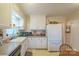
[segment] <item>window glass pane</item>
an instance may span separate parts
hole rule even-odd
[[[10,35],[12,34],[16,34],[17,32],[17,30],[15,29],[8,29],[7,28],[6,33]]]
[[[13,11],[12,14],[11,24],[14,24],[15,24],[15,27],[13,27],[13,25],[11,26],[14,28],[9,29],[6,30],[6,34],[11,35],[17,35],[17,33],[19,29],[23,29],[23,18],[19,15],[18,15],[16,11]]]

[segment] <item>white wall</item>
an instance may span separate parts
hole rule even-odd
[[[12,8],[11,9],[11,4],[7,3],[1,3],[0,6],[0,24],[7,26],[10,26],[11,12]]]
[[[28,15],[26,16],[25,25],[25,30],[28,32],[30,29],[30,16]]]
[[[71,27],[70,40],[70,44],[73,48],[74,50],[78,50],[79,52],[79,12],[72,14],[68,17],[68,23],[69,23]]]

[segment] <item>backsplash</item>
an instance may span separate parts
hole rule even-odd
[[[44,30],[32,30],[28,32],[24,31],[19,31],[19,36],[45,36],[46,35],[46,31]]]
[[[32,31],[32,35],[37,36],[45,36],[46,32],[46,30],[30,30]]]
[[[33,32],[27,32],[24,30],[19,30],[18,32],[18,36],[22,36],[25,37],[30,35],[31,37],[32,33]]]

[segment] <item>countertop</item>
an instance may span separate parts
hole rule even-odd
[[[12,39],[11,42],[20,42],[20,43],[26,39],[28,37],[17,37],[17,39]]]
[[[0,56],[7,56],[12,52],[20,45],[21,45],[21,43],[27,38],[25,37],[19,37],[17,38],[12,40],[8,43],[4,44],[1,46],[0,47]]]
[[[48,37],[46,36],[26,36],[29,37],[39,37],[37,38],[42,37]]]

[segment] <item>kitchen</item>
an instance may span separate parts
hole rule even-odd
[[[73,21],[75,20],[74,19],[78,18],[78,16],[79,14],[77,13],[79,9],[79,5],[69,4],[65,3],[67,4],[60,4],[62,3],[57,4],[49,3],[51,4],[45,3],[47,4],[39,4],[41,3],[35,4],[25,3],[23,4],[19,3],[15,4],[9,3],[2,3],[4,4],[0,4],[0,20],[1,18],[0,23],[0,55],[2,56],[6,56],[4,55],[9,56],[59,56],[60,50],[61,49],[59,49],[61,45],[66,43],[67,44],[71,45],[73,48],[73,49],[78,51],[79,48],[77,47],[78,43],[76,44],[77,41],[73,40],[78,38],[79,37],[75,35],[78,35],[78,27],[73,26],[78,24],[77,21],[79,22],[78,20]],[[71,25],[71,29],[70,27]],[[73,35],[73,39],[72,37]],[[55,6],[57,7],[54,7]],[[77,33],[74,33],[75,32]]]

